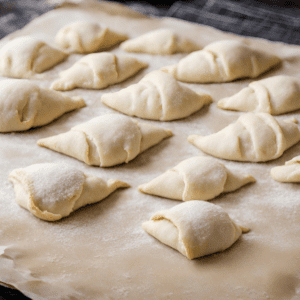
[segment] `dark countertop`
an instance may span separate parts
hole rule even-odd
[[[139,1],[118,1],[144,14],[152,16],[165,16],[178,18],[210,26],[226,31],[241,35],[265,38],[274,41],[279,41],[291,44],[300,45],[300,5],[293,1],[267,0],[263,1],[253,0],[243,0],[239,1],[231,0],[196,0],[192,1],[172,1],[167,4],[154,4],[154,1],[143,2]],[[23,27],[32,20],[38,16],[52,9],[54,6],[47,5],[44,0],[0,0],[0,38]],[[0,300],[20,299],[29,299],[21,293],[17,291],[0,285]]]

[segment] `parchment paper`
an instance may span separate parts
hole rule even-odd
[[[72,96],[79,95],[85,99],[87,107],[67,114],[46,126],[19,133],[0,134],[1,185],[0,198],[0,281],[13,286],[34,299],[235,299],[300,299],[300,212],[299,185],[275,182],[270,176],[270,169],[300,154],[300,142],[288,150],[278,159],[265,163],[244,163],[219,160],[227,166],[253,175],[258,182],[246,186],[235,192],[224,194],[211,201],[224,208],[237,223],[252,229],[226,251],[190,261],[178,252],[154,239],[142,230],[141,223],[149,219],[154,212],[172,207],[182,202],[143,194],[137,190],[137,186],[152,179],[187,158],[204,153],[186,141],[189,134],[207,135],[216,132],[237,119],[241,113],[219,110],[215,104],[220,98],[231,95],[248,85],[251,80],[243,80],[221,84],[185,84],[196,91],[207,91],[213,98],[215,102],[185,119],[170,122],[144,121],[172,130],[175,135],[141,154],[130,163],[110,168],[91,167],[75,159],[38,146],[36,140],[64,132],[74,126],[97,116],[108,113],[117,113],[100,102],[100,98],[103,93],[115,91],[137,82],[148,72],[179,61],[185,55],[157,56],[142,54],[129,54],[149,63],[149,67],[123,83],[99,91],[78,89],[65,93]],[[2,40],[0,46],[12,38],[21,35],[33,35],[53,44],[56,32],[64,25],[75,20],[91,20],[100,22],[112,29],[134,37],[158,28],[171,28],[204,46],[213,41],[224,39],[245,39],[253,47],[274,53],[283,59],[283,64],[257,79],[280,74],[300,76],[300,47],[250,38],[242,38],[207,27],[169,18],[153,19],[143,16],[124,7],[110,3],[89,1],[73,5],[66,5],[49,12],[34,20],[27,26]],[[120,179],[130,184],[131,188],[118,190],[100,203],[83,208],[63,220],[52,223],[40,220],[16,204],[13,186],[6,178],[13,169],[43,162],[65,162],[87,173],[104,178]],[[67,60],[38,78],[32,80],[44,87],[49,87],[60,71],[71,66],[82,55],[71,55]],[[281,119],[295,117],[300,120],[299,111],[275,118]],[[124,52],[117,47],[111,50],[114,54]]]

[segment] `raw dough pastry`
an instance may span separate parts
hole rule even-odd
[[[142,226],[145,231],[156,238],[163,243],[177,250],[189,259],[193,259],[214,253],[222,251],[228,248],[240,237],[243,232],[248,232],[249,229],[236,225],[225,211],[221,207],[208,202],[200,201],[190,201],[177,205],[170,209],[156,212],[149,221],[143,223]]]
[[[147,53],[157,55],[169,55],[180,52],[185,52],[187,53],[198,50],[201,48],[191,41],[180,36],[176,34],[171,30],[167,29],[160,29],[158,30],[152,31],[133,39],[123,42],[120,46],[123,50],[128,52]]]
[[[167,121],[183,118],[188,116],[202,108],[205,105],[212,102],[212,98],[208,94],[202,93],[197,93],[185,86],[181,84],[172,76],[161,71],[154,71],[149,73],[139,82],[117,92],[104,94],[101,98],[102,102],[110,107],[128,115],[148,119]]]
[[[90,53],[102,50],[107,49],[119,43],[124,41],[128,38],[127,35],[121,34],[110,30],[106,27],[101,26],[95,22],[89,22],[81,21],[68,24],[60,29],[56,35],[55,40],[58,46],[64,49],[69,52],[82,53]]]
[[[26,79],[6,79],[0,81],[0,132],[21,131],[27,130],[33,127],[38,127],[49,123],[65,113],[78,108],[84,107],[85,103],[83,99],[79,97],[71,98],[58,92],[42,88]]]
[[[129,187],[128,184],[118,180],[111,179],[107,181],[93,176],[86,175],[82,171],[64,164],[42,163],[29,166],[25,168],[16,169],[11,172],[8,179],[13,183],[16,197],[16,202],[21,206],[28,210],[38,218],[49,221],[55,221],[67,216],[74,211],[86,205],[98,202],[106,197],[118,188],[123,187]]]
[[[285,165],[272,168],[270,173],[272,178],[277,181],[284,182],[300,182],[300,156],[297,156],[292,159],[286,162]]]
[[[110,85],[121,82],[137,73],[140,70],[148,66],[148,64],[140,61],[135,58],[129,56],[119,55],[118,56],[111,53],[103,52],[105,53],[98,53],[86,55],[77,62],[70,68],[59,73],[60,78],[53,83],[51,87],[52,89],[65,91],[73,89],[77,87],[81,88],[102,89]]]
[[[187,140],[203,151],[213,156],[229,160],[244,161],[250,161],[257,162],[273,160],[281,156],[286,149],[300,141],[300,133],[295,119],[281,121],[276,119],[269,114],[265,113],[253,113],[249,112],[239,117],[237,121],[218,132],[207,136],[191,135]]]
[[[162,70],[171,74],[177,79],[184,82],[201,83],[226,82],[232,81],[236,79],[249,77],[254,78],[267,71],[276,65],[281,61],[278,57],[264,52],[252,49],[242,41],[228,40],[213,42],[201,50],[192,53],[180,60],[178,64],[164,67],[163,66]]]
[[[141,191],[145,193],[173,199],[186,201],[193,200],[207,200],[212,199],[224,192],[230,192],[238,189],[249,182],[255,182],[255,179],[251,175],[247,175],[236,172],[232,172],[214,158],[203,156],[189,158],[183,161],[171,169],[149,182],[141,185],[137,188]]]
[[[103,167],[107,167],[117,165],[123,163],[127,163],[133,159],[140,153],[163,140],[163,139],[172,135],[171,131],[147,124],[138,122],[127,117],[117,114],[107,114],[93,119],[85,123],[75,126],[70,131],[52,137],[41,139],[37,142],[39,146],[42,146],[53,150],[76,158],[84,162],[89,165],[95,165]]]
[[[255,81],[249,84],[250,85],[233,96],[222,99],[218,102],[218,107],[224,109],[242,111],[265,112],[273,115],[277,115],[300,109],[300,78],[284,75],[280,75],[267,78],[259,81]]]
[[[44,42],[29,36],[24,36],[13,39],[0,49],[0,74],[1,76],[17,78],[30,78],[36,73],[41,73],[51,68],[65,59],[69,55],[50,46]]]

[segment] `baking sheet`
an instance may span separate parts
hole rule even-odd
[[[129,163],[109,168],[92,167],[70,157],[37,146],[36,140],[63,132],[94,117],[108,113],[117,113],[100,102],[102,93],[117,91],[140,80],[148,72],[177,62],[186,54],[178,54],[170,56],[154,56],[146,54],[127,54],[149,63],[149,67],[124,82],[99,91],[78,89],[64,93],[73,96],[83,96],[88,107],[68,113],[46,126],[20,133],[5,133],[0,135],[1,182],[0,195],[0,281],[13,286],[33,299],[249,299],[288,299],[295,300],[300,298],[300,250],[299,229],[300,215],[299,185],[278,183],[272,180],[269,173],[271,168],[282,164],[300,153],[300,142],[288,150],[278,159],[265,163],[244,163],[219,160],[227,166],[253,175],[258,182],[246,186],[235,192],[221,195],[210,201],[224,208],[237,223],[252,229],[226,251],[190,261],[178,252],[162,244],[142,230],[141,223],[151,217],[156,211],[173,207],[182,202],[143,194],[136,189],[139,184],[147,182],[187,158],[204,153],[186,141],[189,134],[207,135],[216,132],[237,119],[242,113],[219,110],[215,104],[220,98],[231,95],[248,85],[251,80],[240,80],[232,83],[214,84],[185,84],[194,90],[208,92],[215,102],[185,119],[170,122],[142,121],[172,130],[174,135],[141,154]],[[214,41],[224,39],[244,39],[253,47],[274,53],[283,59],[282,64],[258,79],[281,74],[300,76],[300,47],[258,39],[240,37],[203,26],[171,18],[156,19],[145,17],[118,4],[89,1],[73,1],[79,3],[64,5],[39,17],[23,28],[0,41],[0,47],[15,36],[26,35],[36,36],[54,45],[54,36],[61,27],[74,20],[98,21],[119,32],[128,34],[131,38],[158,28],[171,28],[204,46]],[[65,162],[87,173],[104,178],[120,179],[130,184],[131,188],[118,190],[99,203],[82,208],[63,220],[52,223],[40,220],[16,204],[13,186],[6,178],[13,169],[43,162]],[[60,71],[69,67],[82,56],[77,54],[69,57],[66,61],[32,80],[43,87],[49,87]],[[280,119],[295,117],[300,121],[299,111],[275,118]],[[111,52],[118,54],[125,53],[116,46]]]

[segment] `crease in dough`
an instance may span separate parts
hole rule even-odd
[[[234,40],[223,40],[209,44],[201,50],[193,52],[180,60],[178,64],[164,67],[160,70],[171,74],[179,81],[194,83],[209,83],[228,82],[242,78],[255,78],[279,64],[282,60],[274,55],[261,51],[253,49],[243,42]]]
[[[101,98],[101,102],[112,108],[125,114],[142,118],[163,121],[169,121],[186,117],[199,110],[205,105],[212,102],[211,96],[205,93],[195,92],[177,81],[174,77],[164,72],[157,70],[149,73],[139,82],[117,92],[104,94]]]
[[[246,233],[250,230],[244,227],[238,226],[221,207],[208,202],[193,200],[177,205],[170,209],[157,212],[152,216],[150,220],[143,223],[142,227],[146,232],[165,244],[173,248],[178,251],[189,259],[193,259],[218,252],[223,251],[231,246],[240,237],[242,233]]]
[[[0,132],[23,131],[27,130],[33,127],[37,127],[45,125],[51,122],[65,113],[85,106],[85,103],[83,99],[79,97],[69,97],[59,92],[43,88],[42,88],[26,79],[5,79],[0,81]]]
[[[219,158],[230,160],[259,162],[272,160],[281,156],[283,152],[300,141],[300,134],[299,129],[296,123],[298,123],[295,118],[286,120],[277,120],[268,113],[255,113],[249,112],[240,116],[237,121],[229,125],[218,132],[207,136],[191,135],[188,137],[188,141],[206,153]]]
[[[167,29],[158,29],[147,33],[132,39],[127,40],[120,45],[121,49],[127,52],[146,53],[156,55],[169,55],[177,53],[189,53],[200,49],[200,47],[193,42],[177,34],[173,30]]]
[[[137,155],[168,137],[172,136],[172,132],[149,124],[138,122],[130,118],[117,114],[108,114],[92,119],[89,121],[73,127],[70,131],[54,136],[38,140],[37,145],[68,155],[84,162],[89,165],[94,165],[102,167],[108,167],[128,162],[134,159]]]
[[[60,29],[57,33],[55,37],[55,41],[58,46],[66,51],[70,53],[89,53],[106,50],[126,40],[128,37],[127,35],[115,32],[111,30],[107,27],[99,24],[96,22],[83,21],[79,21],[68,24]]]
[[[40,40],[30,36],[23,36],[12,39],[0,49],[0,75],[5,77],[20,78],[31,78],[37,73],[41,73],[53,67],[64,60],[68,55],[68,54],[55,48]]]
[[[282,182],[288,182],[295,183],[300,182],[300,156],[297,156],[292,159],[284,163],[286,164],[282,166],[273,167],[270,172],[272,178],[277,181]]]
[[[59,73],[59,79],[52,83],[51,88],[55,90],[65,91],[74,89],[75,88],[98,89],[102,89],[114,84],[121,82],[134,75],[142,69],[147,67],[148,64],[140,61],[133,57],[122,55],[117,55],[106,52],[94,53],[85,56],[78,61],[70,68]]]
[[[224,98],[218,101],[217,106],[222,109],[239,111],[250,112],[263,112],[275,115],[283,114],[289,112],[300,109],[300,78],[286,75],[278,75],[257,81],[251,82],[248,87],[244,88],[233,96]]]
[[[214,198],[223,193],[234,191],[246,184],[251,182],[255,182],[255,180],[251,175],[242,173],[235,171],[231,171],[221,163],[212,158],[204,156],[199,156],[187,159],[181,162],[177,165],[149,182],[143,184],[138,187],[139,191],[144,193],[183,201],[198,200],[209,200]]]
[[[22,207],[26,209],[40,219],[48,221],[55,221],[68,216],[74,211],[81,207],[101,201],[118,188],[130,186],[128,184],[118,180],[111,179],[107,181],[97,177],[88,175],[77,169],[65,164],[45,163],[41,163],[22,168],[13,170],[9,175],[9,181],[13,182],[16,198],[16,202]]]

